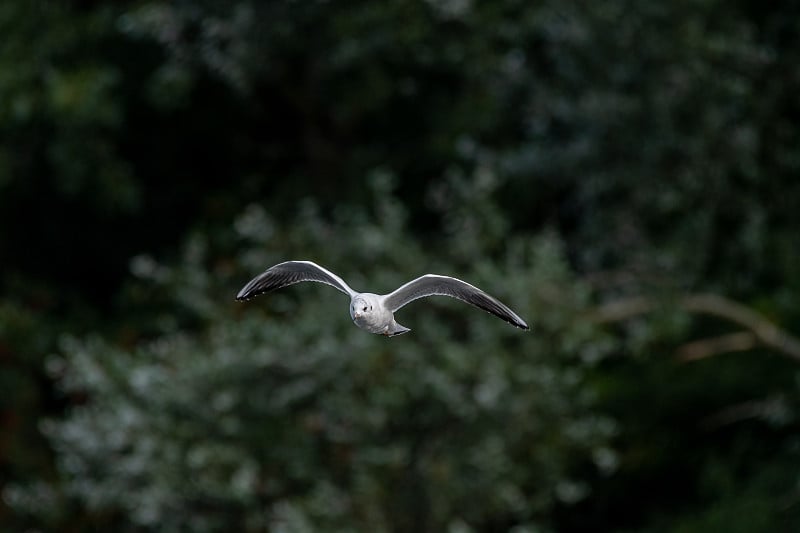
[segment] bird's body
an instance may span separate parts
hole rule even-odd
[[[405,284],[393,292],[383,295],[355,291],[339,277],[326,269],[310,261],[287,261],[271,267],[245,285],[237,295],[237,300],[247,300],[261,294],[303,281],[313,281],[333,286],[350,297],[350,315],[356,325],[372,333],[393,336],[411,331],[395,321],[394,312],[408,303],[419,298],[435,295],[441,295],[453,297],[482,309],[500,318],[521,329],[529,329],[527,324],[513,311],[498,300],[479,289],[463,281],[451,277],[432,274],[427,274]]]
[[[351,299],[350,312],[351,317],[356,325],[372,333],[381,334],[389,336],[394,336],[411,330],[397,323],[391,311],[381,304],[381,295],[370,293],[360,293]]]

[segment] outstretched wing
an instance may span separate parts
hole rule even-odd
[[[239,292],[236,297],[237,300],[247,300],[264,293],[279,289],[290,285],[305,281],[321,282],[334,287],[351,297],[357,294],[341,278],[324,268],[310,261],[287,261],[271,267],[247,283]]]
[[[383,296],[383,303],[390,310],[394,312],[410,302],[420,298],[436,295],[440,295],[452,297],[468,303],[494,315],[521,329],[530,329],[525,321],[504,304],[476,287],[458,279],[441,275],[427,274],[405,284],[393,292]]]

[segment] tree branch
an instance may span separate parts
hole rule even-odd
[[[800,362],[800,339],[783,330],[755,311],[741,304],[721,296],[710,294],[691,294],[680,297],[671,303],[686,312],[709,315],[732,322],[744,328],[758,340],[761,344],[797,361]],[[592,316],[593,321],[600,324],[623,321],[667,307],[670,303],[640,296],[623,299],[605,304],[596,309]],[[743,346],[745,342],[744,336],[737,337],[727,336],[725,342]]]
[[[677,352],[677,358],[683,361],[694,361],[719,354],[740,351],[745,351],[754,348],[758,343],[758,339],[756,335],[750,331],[743,331],[700,340],[687,343],[680,347]]]
[[[785,418],[788,410],[784,400],[781,396],[774,396],[758,400],[752,400],[732,405],[712,415],[705,417],[700,424],[707,429],[714,429],[746,420],[755,418],[762,419],[770,419],[774,421],[780,421]]]

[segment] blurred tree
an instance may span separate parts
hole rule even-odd
[[[107,528],[168,518],[167,527],[260,527],[278,520],[292,528],[436,528],[500,530],[524,523],[565,530],[797,529],[797,369],[782,347],[728,316],[686,314],[686,295],[713,293],[788,331],[799,329],[798,168],[798,5],[689,0],[660,5],[614,0],[591,2],[477,2],[450,0],[364,2],[212,1],[98,3],[7,0],[0,9],[0,249],[0,381],[10,387],[0,420],[0,474],[6,486],[0,516],[13,529]],[[534,335],[518,337],[480,316],[442,311],[400,343],[383,344],[342,322],[299,325],[295,336],[226,302],[241,281],[272,262],[305,255],[326,262],[355,281],[390,287],[420,270],[455,272],[478,282],[507,277],[508,294],[521,299],[536,326]],[[265,301],[265,311],[292,310],[314,322],[327,310],[296,307],[297,295],[317,295],[314,286]],[[66,484],[53,484],[52,456],[35,429],[42,412],[57,416],[67,406],[69,415],[46,426]],[[603,326],[590,322],[597,312],[639,301],[649,305]],[[43,370],[45,354],[58,350],[49,369],[66,394],[53,392]],[[727,520],[730,509],[752,509],[753,522]],[[271,391],[249,392],[257,375]]]
[[[552,240],[510,239],[508,252],[499,263],[479,259],[463,277],[498,286],[526,316],[541,316],[557,300],[560,310],[536,321],[535,335],[524,334],[460,305],[428,304],[418,316],[405,315],[413,331],[401,344],[357,330],[348,322],[346,298],[319,287],[298,286],[245,306],[231,302],[233,271],[213,256],[213,243],[198,235],[189,243],[183,263],[170,268],[141,261],[140,273],[210,326],[197,337],[173,330],[129,353],[97,339],[64,344],[66,359],[52,364],[67,394],[91,399],[63,422],[46,426],[69,480],[66,488],[94,509],[120,509],[134,525],[164,531],[238,529],[310,529],[410,531],[548,526],[547,512],[558,501],[574,502],[586,497],[590,488],[569,471],[577,457],[605,457],[597,469],[613,473],[613,452],[603,444],[616,430],[612,421],[588,408],[592,395],[581,391],[585,366],[614,347],[606,336],[575,319],[587,303],[585,290],[570,277]],[[281,226],[254,205],[236,222],[243,250],[234,263],[259,269],[291,251],[316,250],[323,264],[341,265],[354,286],[396,286],[425,264],[435,271],[444,268],[445,246],[432,256],[407,237],[403,209],[385,189],[375,195],[376,215],[354,207],[340,220],[329,224],[312,213]]]

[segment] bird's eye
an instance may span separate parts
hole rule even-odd
[[[368,308],[365,306],[364,308],[363,306],[363,311],[367,311]]]

